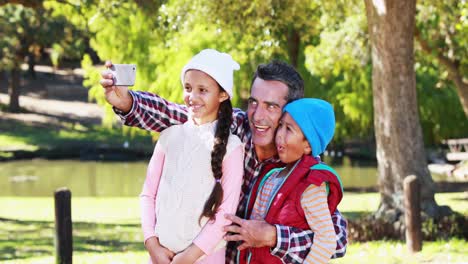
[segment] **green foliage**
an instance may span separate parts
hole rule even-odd
[[[180,70],[183,66],[194,54],[207,47],[216,48],[223,50],[231,43],[230,34],[220,34],[216,27],[200,23],[195,19],[201,19],[200,17],[189,15],[195,12],[196,5],[188,1],[178,1],[175,6],[167,5],[161,5],[156,15],[147,13],[139,8],[135,3],[122,3],[118,2],[120,7],[118,15],[103,13],[99,6],[95,7],[95,14],[91,11],[85,11],[91,18],[88,26],[95,36],[91,41],[92,46],[102,58],[111,60],[115,63],[137,63],[137,80],[135,86],[140,90],[155,92],[172,101],[182,102],[182,91],[180,81]],[[84,84],[91,88],[90,93],[91,97],[99,102],[104,102],[99,82],[87,75],[88,81]],[[89,59],[85,59],[83,65],[89,64]]]
[[[417,52],[416,55],[418,62],[415,66],[416,70],[416,81],[418,96],[420,117],[424,135],[425,142],[441,142],[441,140],[449,138],[460,138],[465,137],[468,130],[468,122],[464,113],[457,93],[453,83],[444,77],[444,68],[439,66],[430,58],[420,53],[422,52]]]
[[[312,74],[321,77],[321,85],[325,91],[324,96],[334,103],[337,114],[337,127],[336,134],[338,138],[365,137],[373,134],[373,108],[371,80],[371,62],[365,10],[362,1],[338,1],[335,6],[324,4],[322,13],[320,40],[317,45],[309,45],[306,49],[306,65]],[[439,143],[441,139],[455,137],[463,137],[463,131],[467,131],[468,127],[459,99],[452,82],[448,80],[448,74],[435,57],[431,58],[417,50],[416,59],[417,88],[420,117],[424,134],[425,142],[430,144]],[[424,37],[431,39],[430,46],[456,61],[460,61],[460,67],[464,73],[468,72],[463,65],[468,57],[466,53],[468,49],[467,35],[466,1],[423,1],[418,3],[417,25],[421,30]]]
[[[235,74],[235,105],[241,106],[249,93],[252,74],[258,64],[277,58],[293,63],[304,77],[306,84],[306,95],[326,98],[334,104],[337,118],[336,141],[354,138],[368,138],[373,136],[373,107],[371,81],[371,62],[365,9],[362,1],[343,1],[327,2],[312,0],[288,1],[271,0],[267,1],[242,1],[174,0],[170,1],[76,0],[65,4],[48,0],[43,4],[53,11],[54,16],[65,16],[78,28],[89,33],[92,46],[102,59],[109,59],[116,63],[136,63],[138,67],[135,89],[154,92],[172,101],[182,102],[182,94],[179,74],[181,68],[195,53],[205,48],[214,48],[230,53],[241,65],[241,70]],[[460,136],[460,121],[464,129],[468,126],[467,122],[463,122],[463,112],[452,84],[447,79],[447,74],[435,59],[418,53],[416,69],[419,105],[426,143],[436,143],[443,138]],[[418,3],[417,25],[424,37],[431,40],[430,46],[443,50],[443,54],[460,62],[460,68],[466,72],[467,46],[467,1],[441,1],[443,2],[423,1]],[[90,98],[105,105],[97,75],[102,70],[91,67],[90,61],[87,57],[82,64],[88,71],[86,84],[90,88]],[[106,112],[113,115],[109,107]]]
[[[53,49],[55,54],[54,65],[58,63],[60,55],[69,58],[80,58],[85,46],[83,33],[70,23],[65,16],[60,16],[52,17],[51,11],[40,7],[34,9],[18,5],[9,4],[0,7],[0,45],[0,55],[1,61],[0,68],[9,69],[20,66],[26,56],[32,56],[39,57],[42,49],[54,47]]]
[[[208,19],[221,27],[233,32],[239,44],[236,48],[244,53],[252,59],[249,60],[257,64],[260,62],[269,61],[273,57],[282,57],[288,60],[292,60],[292,57],[296,56],[292,50],[294,43],[294,38],[297,37],[300,43],[309,43],[312,38],[318,33],[317,24],[320,17],[318,13],[319,6],[322,2],[309,0],[289,1],[281,1],[277,0],[263,1],[234,1],[223,0],[219,1],[204,1],[211,14],[219,14],[216,16],[212,16]]]
[[[320,88],[314,96],[319,96],[327,99],[334,104],[337,122],[335,136],[336,141],[353,138],[362,138],[373,137],[373,115],[372,98],[370,53],[367,36],[367,26],[363,3],[359,2],[347,2],[350,8],[343,8],[345,2],[338,2],[337,8],[325,4],[322,8],[320,26],[321,30],[319,44],[307,46],[305,50],[306,57],[305,64],[307,68],[312,74],[320,77]]]
[[[40,29],[41,21],[41,16],[36,13],[33,9],[24,7],[20,5],[6,5],[0,7],[0,28],[2,29],[0,32],[0,56],[1,60],[0,67],[2,69],[7,69],[18,68],[23,59],[26,55],[33,44],[44,41],[44,38],[40,34],[36,35],[32,33]]]
[[[435,57],[440,54],[457,63],[457,66],[464,77],[468,77],[468,2],[464,1],[452,0],[438,1],[423,0],[417,2],[417,27],[423,40],[427,42],[432,51],[432,55]],[[447,72],[441,76],[442,81],[447,78]]]

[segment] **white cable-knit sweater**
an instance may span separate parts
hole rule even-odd
[[[214,132],[217,121],[199,126],[190,121],[184,124],[170,127],[162,132],[158,141],[165,153],[164,164],[156,199],[156,219],[155,232],[159,239],[160,243],[174,252],[178,252],[190,245],[207,221],[205,216],[200,223],[198,221],[206,201],[212,191],[215,182],[211,167],[211,154],[214,143]],[[225,158],[233,150],[242,144],[238,136],[230,135]],[[216,248],[223,247],[226,243],[222,240]]]

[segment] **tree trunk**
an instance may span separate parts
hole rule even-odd
[[[290,29],[288,33],[288,44],[287,42],[288,47],[288,51],[291,64],[297,69],[298,68],[298,64],[300,48],[300,36],[296,29]]]
[[[388,216],[390,221],[401,219],[404,208],[403,200],[403,179],[409,175],[417,175],[421,184],[421,210],[431,217],[435,217],[439,215],[440,210],[434,199],[435,185],[428,170],[418,110],[414,64],[414,56],[415,0],[396,0],[392,1],[378,0],[365,0],[369,32],[371,41],[372,55],[372,77],[375,133],[378,168],[379,189],[381,194],[381,202],[376,217]]]
[[[35,57],[33,53],[32,52],[28,52],[28,56],[27,54],[28,60],[28,72],[31,77],[35,80],[36,78],[36,73],[34,68],[36,63],[35,61]]]
[[[15,67],[9,71],[11,75],[9,81],[9,86],[8,90],[10,102],[9,103],[9,111],[12,112],[16,112],[14,113],[20,112],[19,100],[20,88],[19,81],[20,83],[20,69],[19,67]]]

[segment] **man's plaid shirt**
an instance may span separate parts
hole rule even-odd
[[[133,98],[133,106],[129,113],[125,115],[116,109],[113,110],[120,116],[125,125],[137,127],[150,131],[160,132],[169,126],[181,124],[187,121],[187,110],[185,106],[172,103],[165,100],[157,95],[145,92],[141,92],[129,91]],[[263,162],[259,162],[255,154],[252,137],[246,112],[239,109],[234,109],[233,114],[234,118],[231,128],[231,132],[239,137],[245,145],[245,172],[237,215],[243,218],[246,204],[246,197],[250,190],[255,178],[259,176],[263,168],[267,164],[280,162],[278,158],[272,158]],[[271,249],[271,254],[277,256],[285,263],[302,263],[306,256],[313,242],[313,237],[314,233],[310,230],[303,230],[292,227],[276,225],[277,231],[277,243],[276,247]],[[336,251],[332,258],[336,258],[343,257],[346,252],[347,240],[347,222],[337,210],[332,217],[337,237],[337,246]],[[235,263],[236,249],[236,245],[229,242],[226,255],[226,263]]]

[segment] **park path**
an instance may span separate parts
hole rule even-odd
[[[48,124],[53,125],[60,121],[77,122],[86,125],[100,124],[104,113],[103,107],[96,104],[76,101],[64,101],[51,99],[37,98],[30,96],[20,96],[20,106],[28,111],[25,113],[15,113],[1,112],[0,121],[9,120],[15,120],[32,124]],[[4,104],[8,104],[9,99],[7,94],[0,93],[0,103]]]
[[[61,121],[79,123],[86,126],[100,124],[104,115],[104,111],[103,107],[88,101],[88,89],[82,86],[83,74],[81,69],[54,70],[48,66],[35,66],[37,78],[35,79],[25,76],[21,79],[21,87],[20,106],[26,111],[23,113],[9,113],[0,111],[0,122],[11,120],[22,122],[33,125],[59,125]],[[0,104],[8,105],[9,97],[7,93],[7,82],[4,77],[0,79]]]

